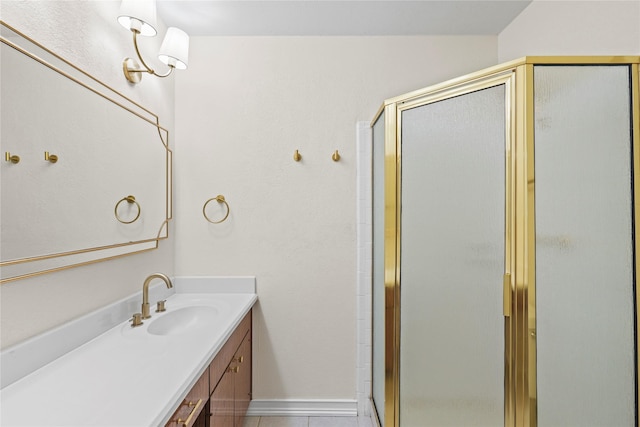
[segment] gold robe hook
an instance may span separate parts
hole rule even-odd
[[[5,152],[5,161],[15,164],[16,164],[20,162],[20,157],[17,155],[11,155],[11,153],[9,152]]]
[[[332,158],[335,162],[339,161],[341,157],[338,151],[339,150],[334,150],[336,151],[332,154]]]
[[[44,160],[52,163],[56,163],[58,160],[58,156],[54,154],[51,154],[47,151],[45,151],[44,154]]]
[[[302,158],[302,157],[298,150],[295,150],[293,157],[294,161],[299,162]]]

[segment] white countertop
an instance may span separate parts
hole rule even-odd
[[[139,327],[131,328],[129,322],[122,323],[10,385],[0,391],[0,425],[5,426],[149,426],[164,425],[237,326],[258,299],[255,293],[177,293],[167,298],[167,312],[155,313],[152,306],[152,317]],[[152,335],[147,332],[148,326],[173,310],[194,305],[215,307],[219,313],[213,322],[206,327],[172,335]]]

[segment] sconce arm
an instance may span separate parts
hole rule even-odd
[[[166,77],[170,75],[175,67],[169,65],[169,71],[165,74],[160,74],[156,72],[156,71],[149,67],[143,59],[138,47],[137,38],[138,33],[139,35],[139,30],[132,29],[133,37],[133,42],[136,54],[142,65],[145,69],[131,69],[127,70],[131,73],[140,72],[146,72],[150,74],[154,75],[158,77]]]

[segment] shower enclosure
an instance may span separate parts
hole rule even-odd
[[[637,269],[640,245],[635,235],[640,192],[640,128],[639,57],[527,57],[385,101],[373,122],[373,369],[372,402],[381,427],[478,426],[636,426],[638,421]]]

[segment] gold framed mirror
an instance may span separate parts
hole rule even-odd
[[[1,129],[0,150],[3,155],[1,171],[1,192],[0,283],[155,249],[159,241],[168,237],[168,222],[172,217],[172,156],[168,131],[160,125],[159,117],[1,20]]]

